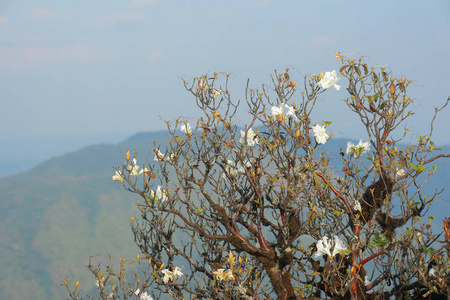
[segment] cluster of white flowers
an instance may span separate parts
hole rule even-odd
[[[185,123],[187,124],[182,124],[180,130],[187,135],[191,135],[192,133],[192,129],[189,123]]]
[[[182,271],[181,273],[181,268],[177,267],[176,267],[172,269],[174,270],[172,271],[168,270],[170,269],[165,269],[161,271],[164,275],[163,280],[164,283],[168,283],[169,281],[169,280],[173,282],[183,275]]]
[[[335,235],[334,238],[334,248],[332,254],[331,251],[331,244],[326,236],[321,239],[320,238],[316,244],[317,250],[317,251],[314,256],[317,260],[318,259],[323,255],[327,255],[331,258],[340,253],[347,250],[347,249],[344,244],[340,239],[339,237]]]
[[[296,120],[299,118],[295,114],[296,110],[293,106],[289,106],[289,105],[285,103],[281,103],[277,106],[271,106],[271,112],[272,116],[277,118],[279,122],[281,122],[289,118]],[[334,69],[333,71],[329,72],[321,73],[320,78],[318,85],[324,89],[327,89],[333,86],[336,90],[340,90],[340,86],[336,84],[340,79],[340,77]],[[317,144],[325,144],[330,137],[326,132],[326,128],[322,125],[317,124],[312,127]],[[247,144],[251,147],[259,143],[256,133],[251,129],[249,129],[246,140]],[[241,130],[241,136],[240,143],[244,143],[245,135],[245,131]]]
[[[242,166],[238,166],[235,162],[231,160],[227,160],[227,165],[226,163],[225,170],[227,172],[222,174],[223,179],[227,177],[226,174],[227,173],[231,175],[232,176],[236,176],[239,174],[244,174],[245,172],[245,168]],[[246,162],[245,165],[246,168],[251,167],[251,163],[250,162]]]
[[[153,299],[149,294],[148,296],[147,292],[144,292],[140,295],[139,300],[153,300]],[[140,292],[140,289],[138,289],[134,292],[136,296],[138,296]]]
[[[138,167],[136,158],[133,158],[132,163],[127,165],[126,168],[130,173],[130,175],[137,176],[142,175],[140,174],[145,174],[149,177],[151,175],[151,171],[144,167],[138,172],[139,166]],[[168,197],[166,193],[161,186],[158,185],[156,191],[152,190],[150,192],[151,197],[157,201],[159,201],[163,202],[167,201]],[[122,172],[118,170],[117,169],[114,176],[112,176],[113,181],[119,181],[123,183],[123,177],[124,179]],[[157,157],[162,157],[160,156],[161,154],[164,159],[164,155],[158,150],[156,153],[155,161]],[[172,159],[173,155],[166,157],[166,159]]]
[[[166,193],[162,188],[162,187],[158,185],[156,191],[156,192],[152,190],[150,192],[151,197],[158,201],[165,202],[168,198]]]
[[[288,118],[291,118],[295,120],[298,120],[297,116],[295,115],[295,111],[296,111],[293,107],[288,105],[284,103],[280,103],[280,105],[278,106],[273,106],[271,109],[272,116],[277,117],[280,122]]]
[[[333,85],[336,90],[340,90],[340,86],[336,84],[340,79],[340,78],[336,71],[334,69],[333,71],[325,73],[318,83],[318,85],[324,89],[327,89],[331,87]]]
[[[169,161],[173,159],[174,158],[174,154],[169,154],[171,155],[166,156],[158,149],[154,149],[155,154],[154,161]]]
[[[134,175],[134,176],[138,174],[137,172],[139,168],[138,164],[137,166],[137,162],[136,158],[133,158],[131,164],[127,164],[126,168],[130,173],[130,175]]]
[[[221,281],[226,280],[234,280],[235,278],[234,274],[233,273],[231,269],[226,270],[222,268],[214,271],[213,270],[213,275],[215,279],[217,279]]]
[[[367,152],[370,151],[370,143],[368,142],[362,142],[362,140],[361,139],[357,145],[355,145],[350,142],[347,143],[347,147],[346,151],[347,155],[351,152],[353,152],[354,157],[358,157],[362,154]]]
[[[255,144],[259,144],[259,140],[256,132],[254,131],[250,128],[251,129],[248,129],[246,141],[247,145],[250,147],[254,146]],[[245,131],[241,130],[240,133],[241,137],[240,139],[240,143],[244,143],[245,141]]]
[[[139,168],[136,158],[133,158],[131,164],[127,164],[126,166],[126,170],[133,176],[138,176],[142,174],[144,174],[148,175],[152,172],[145,167],[143,167],[138,173]],[[121,171],[117,170],[116,169],[115,175],[112,176],[112,180],[115,181],[119,181],[123,183],[123,179],[124,177]]]
[[[320,144],[325,144],[329,138],[329,136],[326,132],[326,130],[325,126],[317,124],[316,125],[312,127],[313,132],[317,143]]]

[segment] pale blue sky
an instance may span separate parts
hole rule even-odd
[[[164,129],[165,125],[160,118],[173,119],[179,116],[194,117],[198,115],[193,99],[184,89],[180,77],[188,79],[206,73],[220,72],[233,73],[232,85],[237,99],[243,99],[245,79],[251,78],[253,86],[269,81],[268,75],[275,69],[283,70],[288,66],[295,67],[293,74],[299,82],[304,75],[335,69],[339,66],[333,55],[337,50],[343,53],[358,53],[353,57],[364,56],[370,65],[388,65],[396,75],[403,75],[415,80],[410,96],[417,98],[416,107],[421,116],[408,123],[419,134],[428,133],[428,124],[434,107],[442,104],[450,94],[449,76],[450,64],[450,1],[363,1],[351,0],[329,1],[258,1],[226,1],[130,0],[126,1],[92,0],[60,1],[0,0],[0,140],[35,138],[88,137],[115,135],[131,135],[138,131],[151,131]],[[323,119],[334,121],[331,129],[341,137],[358,139],[362,132],[351,120],[340,100],[347,94],[343,91],[324,94],[316,116],[318,122]],[[446,110],[437,121],[435,130],[437,143],[450,144],[450,123],[445,119],[450,113]]]

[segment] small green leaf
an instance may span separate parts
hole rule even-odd
[[[383,236],[376,232],[374,232],[374,237],[372,243],[378,246],[383,247],[389,244],[389,241],[385,238],[387,237]]]
[[[317,185],[319,185],[320,181],[319,183],[319,179],[318,176],[316,172],[313,172],[314,180]]]
[[[427,167],[423,167],[425,166],[418,164],[420,165],[416,165],[410,162],[409,163],[409,164],[414,170],[418,172],[423,172],[426,168],[427,170]]]

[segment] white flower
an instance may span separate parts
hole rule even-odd
[[[231,160],[227,160],[227,164],[225,168],[226,172],[232,176],[236,176],[238,173],[235,163]],[[223,178],[227,178],[226,173],[223,173]]]
[[[240,174],[244,174],[245,173],[245,169],[246,169],[250,168],[252,166],[250,162],[247,161],[245,164],[245,167],[244,169],[244,166],[240,166],[237,170]]]
[[[347,155],[354,150],[351,150],[356,146],[352,143],[351,142],[347,142],[347,146],[346,153]]]
[[[341,89],[340,88],[340,86],[336,84],[340,79],[340,78],[336,71],[334,70],[331,72],[326,72],[325,74],[318,83],[318,85],[324,89],[327,89],[331,87],[331,86],[335,86],[333,87],[337,90]]]
[[[167,283],[169,280],[174,281],[176,280],[184,274],[181,272],[181,268],[176,267],[171,271],[167,269],[165,269],[161,271],[164,275],[163,280],[164,283]]]
[[[154,161],[163,161],[167,162],[173,160],[173,159],[175,156],[174,154],[166,155],[163,153],[158,149],[154,149],[155,154]]]
[[[316,124],[312,129],[317,143],[320,144],[325,144],[329,138],[329,136],[326,132],[326,127],[318,124]]]
[[[403,169],[399,169],[401,170],[397,170],[396,175],[397,177],[402,176],[405,174],[405,170]]]
[[[164,275],[163,280],[164,283],[166,283],[170,280],[174,281],[173,280],[173,272],[167,269],[165,269],[161,271]]]
[[[222,173],[222,177],[226,179],[227,178],[226,174],[227,173],[232,176],[236,176],[239,174],[244,174],[245,172],[245,170],[243,166],[239,166],[239,168],[236,163],[231,160],[227,160],[227,165],[226,163],[225,169],[226,173]],[[251,167],[251,163],[250,162],[246,162],[245,165],[246,168]]]
[[[339,237],[335,235],[334,238],[335,243],[332,255],[334,257],[335,255],[344,251],[348,249],[345,246],[344,242],[341,241]]]
[[[325,254],[329,256],[331,256],[331,252],[330,251],[331,245],[328,241],[328,237],[324,237],[318,241],[316,245],[317,249],[315,256],[316,259],[320,258],[321,256]]]
[[[259,143],[259,140],[255,131],[254,132],[251,128],[249,129],[248,129],[246,141],[249,147],[251,147]],[[241,130],[240,133],[241,137],[240,139],[240,143],[244,143],[245,135],[245,131]]]
[[[371,282],[370,281],[368,277],[369,276],[365,276],[364,285],[366,286],[370,285]]]
[[[162,188],[162,187],[158,185],[155,193],[152,189],[151,193],[151,197],[152,196],[158,200],[162,202],[166,201],[168,198],[165,192]]]
[[[132,163],[127,165],[126,168],[130,173],[130,175],[135,175],[139,174],[137,172],[139,168],[138,164],[137,166],[137,162],[136,158],[133,158]]]
[[[334,238],[334,246],[333,253],[331,253],[331,244],[326,236],[319,240],[316,245],[317,249],[317,251],[314,256],[317,259],[321,257],[325,254],[332,258],[333,257],[337,254],[347,250],[347,249],[344,244],[340,239],[339,237],[335,235]]]
[[[141,300],[153,300],[153,299],[149,294],[148,296],[147,292],[145,292],[141,294],[139,298]],[[138,296],[140,292],[140,289],[138,289],[134,292],[136,296]]]
[[[283,109],[281,107],[283,104],[284,103],[280,104],[280,107],[276,106],[272,106],[271,110],[272,116],[277,116],[282,115],[283,117]]]
[[[214,278],[222,281],[225,280],[234,280],[235,278],[235,277],[231,269],[226,270],[221,268],[222,269],[218,269],[215,271],[213,271],[213,274]]]
[[[141,293],[140,300],[153,300],[153,299],[149,294],[148,296],[147,292],[144,292],[142,295]]]
[[[293,107],[288,105],[284,103],[280,103],[280,105],[278,106],[273,106],[271,109],[272,116],[279,117],[277,118],[281,121],[286,119],[287,118],[292,118],[296,120],[298,119],[296,115],[295,116],[295,111],[296,111]]]
[[[187,124],[182,124],[180,130],[187,135],[189,135],[193,132],[192,131],[191,127],[189,123],[185,123]]]
[[[218,90],[217,90],[213,88],[212,90],[214,99],[219,95],[222,93],[222,89],[221,88]]]
[[[360,202],[357,200],[355,200],[354,203],[353,210],[357,211],[362,212],[362,210]]]
[[[218,269],[214,271],[213,272],[214,279],[215,278],[219,280],[225,280],[225,271],[222,267],[221,269]]]
[[[173,274],[175,277],[179,277],[183,276],[183,273],[181,271],[182,269],[178,267],[175,267],[173,270]]]
[[[363,149],[363,153],[365,153],[369,151],[370,149],[370,143],[368,142],[362,142],[362,140],[360,140],[357,146],[358,148],[362,148]]]
[[[120,171],[116,171],[114,176],[112,176],[112,180],[114,181],[118,181],[123,182],[122,173]]]
[[[159,149],[155,149],[154,152],[155,150],[155,154],[154,161],[161,161],[163,160],[165,156]]]
[[[358,157],[362,154],[368,152],[370,149],[370,143],[368,142],[362,142],[362,140],[361,139],[357,145],[355,145],[350,142],[347,143],[347,147],[346,151],[347,155],[351,152],[353,152],[354,157]]]
[[[138,176],[142,174],[147,174],[145,175],[149,176],[151,172],[147,168],[143,167],[141,170],[141,171],[138,172],[137,175]]]
[[[436,277],[436,270],[434,268],[430,268],[428,274],[428,275],[432,277]]]
[[[235,277],[231,269],[230,269],[225,272],[225,276],[228,277],[229,280],[234,280],[235,278]]]
[[[104,286],[103,283],[103,278],[99,280],[98,279],[96,280],[95,285],[99,288],[103,287]]]

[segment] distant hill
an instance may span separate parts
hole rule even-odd
[[[84,288],[93,286],[92,278],[85,267],[90,256],[134,257],[139,250],[134,244],[129,226],[129,220],[133,215],[138,216],[135,204],[139,198],[123,190],[120,183],[111,181],[111,177],[114,173],[113,166],[119,166],[123,161],[127,150],[138,152],[138,162],[142,165],[146,157],[150,163],[153,159],[153,140],[158,144],[166,145],[166,132],[154,132],[152,133],[139,133],[116,145],[102,144],[92,146],[48,160],[27,172],[0,179],[0,266],[0,299],[62,299],[66,297],[65,288],[61,287],[61,275],[76,278]],[[446,187],[450,179],[450,159],[439,161],[437,175],[430,184],[429,191],[434,187]],[[436,220],[441,220],[450,210],[450,189],[441,195],[431,213],[436,215]],[[327,152],[338,153],[338,148],[346,146],[346,140],[333,140],[322,147]],[[445,152],[450,152],[450,147],[445,147]]]
[[[90,145],[101,143],[117,143],[123,140],[128,136],[116,134],[108,135],[82,136],[76,137],[72,136],[68,137],[0,137],[0,178],[28,171],[42,162],[47,160],[57,155],[62,155],[72,151],[78,150]]]
[[[136,214],[135,204],[138,199],[133,195],[124,191],[120,183],[111,181],[111,177],[114,173],[113,166],[118,166],[124,161],[126,150],[138,151],[142,164],[145,158],[153,160],[153,155],[149,152],[153,147],[153,141],[163,142],[163,132],[147,134],[138,134],[121,143],[114,145],[101,144],[87,147],[81,150],[50,159],[27,172],[0,179],[0,258],[1,279],[0,284],[0,299],[61,299],[66,296],[64,288],[60,286],[61,282],[60,274],[76,278],[86,287],[91,279],[85,267],[90,256],[110,254],[114,257],[134,256],[138,250],[133,241],[128,219]]]

